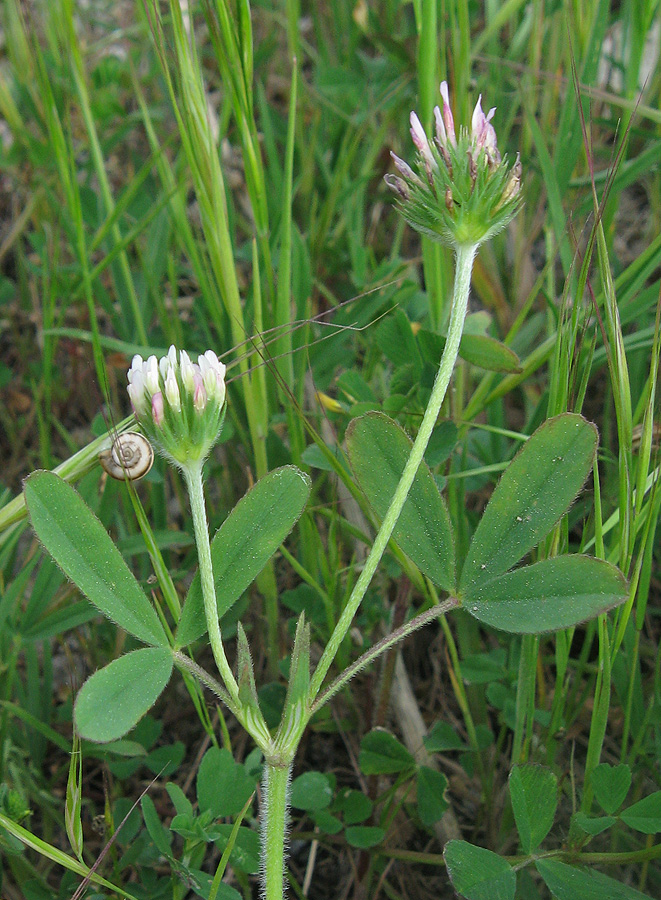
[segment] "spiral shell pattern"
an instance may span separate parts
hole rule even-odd
[[[111,448],[99,454],[99,461],[104,471],[114,479],[135,481],[141,478],[149,472],[152,466],[154,458],[154,452],[152,446],[145,436],[137,432],[128,432],[116,437]]]

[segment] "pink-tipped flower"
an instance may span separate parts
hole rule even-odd
[[[454,246],[480,244],[506,226],[521,206],[520,182],[521,168],[518,158],[514,167],[509,168],[506,160],[501,160],[496,134],[491,121],[496,113],[493,107],[485,116],[480,95],[474,109],[470,129],[463,127],[456,131],[450,104],[448,85],[444,80],[440,87],[442,107],[435,107],[435,140],[428,139],[416,113],[410,113],[411,135],[417,151],[417,172],[404,161],[392,154],[399,176],[386,175],[386,183],[397,193],[400,211],[413,227],[432,238]]]
[[[411,112],[410,117],[411,128],[410,130],[413,141],[420,154],[427,164],[432,168],[436,165],[430,145],[429,141],[425,133],[421,123],[415,112]]]
[[[196,412],[201,413],[204,411],[207,400],[207,393],[204,386],[201,375],[197,374],[193,377],[195,378],[193,404]]]
[[[128,392],[135,415],[146,434],[163,455],[178,466],[199,465],[218,438],[224,419],[226,391],[224,378],[226,369],[212,350],[198,357],[198,363],[193,363],[185,351],[178,352],[173,345],[159,361],[152,355],[145,363],[139,355],[134,357],[128,373]]]
[[[447,81],[443,81],[440,86],[440,91],[443,102],[443,108],[442,113],[438,107],[435,108],[435,116],[438,130],[440,124],[441,135],[437,135],[440,142],[445,145],[449,144],[456,148],[456,136],[453,116],[450,105]],[[436,113],[438,109],[438,116]]]
[[[486,116],[483,111],[481,105],[481,96],[480,94],[473,113],[471,125],[471,135],[473,142],[473,146],[476,151],[485,149],[493,161],[500,162],[500,155],[497,148],[497,141],[495,129],[490,123],[497,108],[491,108]]]
[[[162,392],[158,391],[151,397],[151,412],[154,422],[157,427],[161,427],[163,425],[164,417],[164,404]]]

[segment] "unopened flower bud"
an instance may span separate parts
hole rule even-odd
[[[207,401],[207,393],[204,387],[201,376],[196,375],[195,380],[194,396],[193,403],[195,410],[199,413],[203,412]]]
[[[469,148],[467,151],[467,155],[469,163],[469,172],[471,184],[471,190],[474,188],[477,177],[478,170],[477,169],[477,165],[471,149]]]
[[[187,353],[182,350],[180,354],[180,362],[182,383],[188,392],[193,392],[195,388],[195,369]]]
[[[413,142],[425,161],[431,166],[435,164],[429,142],[421,123],[415,112],[411,112],[410,117],[411,128],[410,130]]]
[[[520,188],[522,169],[519,154],[517,154],[517,159],[511,171],[510,177],[507,183],[500,202],[505,203],[514,198],[518,195]]]
[[[159,371],[156,357],[152,355],[147,361],[145,365],[145,388],[152,394],[159,390]]]
[[[174,369],[169,366],[165,379],[165,394],[170,405],[175,412],[179,412],[181,409],[181,403],[180,394]]]
[[[448,87],[447,82],[443,81],[440,87],[440,91],[443,101],[442,122],[443,122],[446,135],[446,142],[450,144],[454,147],[457,143],[453,116],[450,105]]]
[[[410,192],[405,182],[400,178],[390,173],[383,177],[387,185],[398,194],[402,200],[407,201],[410,199]]]
[[[163,424],[164,416],[164,408],[163,395],[159,390],[151,397],[151,411],[154,422],[159,427]]]

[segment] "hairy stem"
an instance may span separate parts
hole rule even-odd
[[[313,715],[353,677],[360,671],[389,649],[404,639],[410,634],[451,610],[459,605],[459,599],[451,597],[445,601],[435,605],[392,632],[378,642],[339,675],[337,679],[315,700],[310,709],[309,716]]]
[[[284,893],[284,870],[285,850],[288,828],[289,787],[291,774],[291,764],[284,766],[270,765],[267,760],[264,767],[262,810],[262,862],[263,894],[264,900],[282,900]]]
[[[228,693],[220,683],[204,669],[192,659],[179,651],[174,651],[173,656],[175,663],[193,675],[198,682],[206,687],[220,699],[233,713],[237,713],[236,707]]]
[[[231,669],[225,653],[219,624],[207,521],[202,480],[202,462],[194,466],[188,466],[182,469],[189,494],[200,569],[201,585],[206,619],[213,655],[219,672],[235,706],[240,707],[238,686]]]
[[[361,573],[311,679],[309,698],[313,704],[340,646],[348,631],[389,541],[425,452],[448,388],[458,353],[467,307],[473,263],[479,245],[470,244],[457,247],[454,295],[446,343],[427,408],[424,415],[415,441],[392,500]]]

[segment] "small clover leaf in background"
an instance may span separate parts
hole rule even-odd
[[[163,825],[154,803],[149,795],[145,794],[141,799],[141,807],[146,828],[152,840],[161,854],[167,858],[171,858],[171,846],[173,837],[172,832]]]
[[[361,791],[347,788],[347,789],[340,791],[333,806],[334,811],[342,814],[345,825],[352,825],[361,824],[369,818],[373,810],[373,804],[370,798]]]
[[[594,836],[598,835],[614,825],[618,821],[616,817],[610,816],[591,817],[578,810],[572,817],[572,822],[585,833]]]
[[[450,724],[442,720],[435,723],[427,734],[423,739],[423,743],[427,751],[431,753],[436,752],[445,752],[451,750],[465,750],[469,747],[460,737]]]
[[[595,767],[591,775],[591,782],[597,802],[608,815],[614,814],[624,802],[628,793],[631,784],[632,776],[630,766],[623,764],[612,766],[606,762]]]
[[[321,831],[327,834],[333,835],[337,834],[341,831],[343,826],[341,820],[335,816],[326,809],[322,809],[312,813],[312,817],[315,824]]]
[[[653,900],[648,896],[629,886],[619,882],[593,869],[587,870],[568,865],[556,859],[540,859],[534,864],[554,897],[558,900]]]
[[[426,766],[419,766],[416,782],[417,790],[417,810],[421,820],[426,826],[430,827],[439,821],[449,806],[445,793],[448,786],[448,781],[444,774]]]
[[[200,811],[209,810],[215,818],[238,815],[256,787],[256,780],[248,775],[243,765],[236,763],[228,750],[211,747],[205,754],[200,764],[197,776],[197,798]]]
[[[364,736],[361,742],[359,756],[359,763],[361,771],[366,775],[375,775],[401,773],[415,768],[415,760],[406,748],[391,734],[383,729],[374,729]]]
[[[358,849],[368,849],[377,845],[382,842],[385,836],[385,832],[383,828],[376,826],[367,826],[357,825],[347,827],[345,831],[345,836],[348,844]]]
[[[627,825],[637,831],[647,834],[653,834],[661,832],[661,791],[657,791],[635,803],[620,813],[620,819]]]
[[[557,779],[550,769],[541,766],[529,765],[517,765],[512,768],[509,778],[509,788],[515,820],[523,852],[527,854],[533,853],[545,838],[552,827],[557,806]]]
[[[455,890],[468,900],[514,900],[516,888],[516,875],[509,863],[499,855],[489,850],[476,846],[464,841],[452,840],[446,844],[443,854],[450,879]]]
[[[333,791],[328,778],[320,772],[310,771],[302,774],[293,781],[291,787],[290,800],[292,807],[309,812],[313,812],[326,809],[332,801]]]

